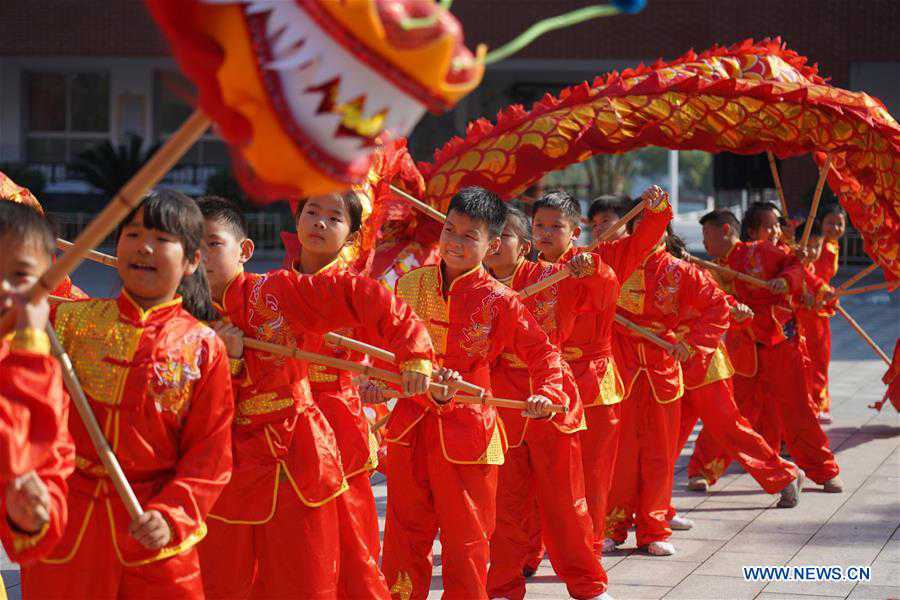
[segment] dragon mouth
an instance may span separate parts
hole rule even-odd
[[[405,138],[427,109],[423,104],[398,88],[349,52],[322,29],[300,3],[283,0],[202,0],[209,4],[240,4],[253,43],[258,71],[287,133],[331,172],[354,171],[354,165],[365,162],[377,137],[385,133]]]

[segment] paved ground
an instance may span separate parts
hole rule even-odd
[[[834,598],[873,599],[900,598],[900,420],[889,404],[880,414],[866,407],[883,396],[884,386],[879,382],[885,368],[839,316],[833,322],[833,360],[831,371],[835,423],[828,427],[828,435],[837,454],[847,489],[840,496],[820,493],[814,485],[807,485],[799,507],[793,510],[773,509],[776,498],[760,491],[752,479],[734,466],[707,496],[686,491],[685,465],[693,447],[693,438],[682,455],[676,477],[675,505],[679,510],[697,523],[692,531],[676,533],[673,540],[680,551],[676,557],[656,558],[635,551],[633,535],[617,554],[603,559],[611,582],[610,592],[618,599],[645,598],[755,598],[773,600],[777,598]],[[866,583],[844,582],[801,583],[745,582],[740,568],[744,565],[871,565],[871,581]],[[849,298],[843,303],[890,355],[895,339],[900,336],[900,298],[882,293]],[[545,560],[537,574],[528,581],[529,598],[567,598],[566,590]],[[21,598],[17,568],[4,559],[1,565],[10,599]],[[440,597],[440,545],[435,543],[436,565],[431,597]],[[385,512],[386,494],[384,483],[375,486],[381,515]],[[110,292],[92,288],[93,293]]]

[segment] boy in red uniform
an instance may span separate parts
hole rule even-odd
[[[801,307],[797,312],[797,318],[806,342],[806,346],[811,360],[812,396],[819,406],[819,419],[824,425],[832,422],[830,407],[831,401],[828,389],[828,371],[831,353],[831,341],[830,320],[835,312],[832,306],[821,306]],[[824,209],[820,214],[821,234],[821,249],[812,259],[810,267],[814,275],[825,283],[829,283],[838,271],[840,246],[839,241],[843,235],[846,227],[846,216],[840,205],[834,204]]]
[[[666,249],[666,244],[660,243],[623,284],[618,303],[620,314],[628,320],[654,332],[674,346],[671,350],[665,350],[617,324],[616,355],[625,382],[626,398],[623,404],[622,435],[609,502],[608,516],[609,536],[617,545],[623,543],[633,514],[638,547],[646,547],[650,554],[660,556],[674,555],[676,548],[668,541],[671,531],[666,517],[670,506],[676,449],[679,441],[680,415],[680,399],[684,392],[684,382],[681,364],[696,356],[704,369],[709,363],[728,325],[728,305],[722,292],[708,282],[705,275],[693,265],[675,258]],[[667,235],[670,247],[679,241],[670,231]]]
[[[58,360],[50,356],[50,345],[46,332],[49,310],[46,301],[30,304],[16,290],[24,290],[33,285],[50,264],[55,245],[53,232],[43,216],[27,205],[0,201],[0,245],[7,250],[0,254],[0,312],[13,311],[16,316],[15,331],[0,342],[0,483],[4,492],[0,500],[0,539],[10,559],[19,563],[29,563],[47,554],[62,536],[67,521],[66,480],[74,468],[74,447],[67,428],[68,404],[63,388]]]
[[[76,472],[68,479],[70,522],[56,548],[39,563],[22,567],[23,594],[38,598],[118,598],[145,597],[149,592],[160,597],[202,597],[203,592],[195,544],[206,535],[205,517],[231,474],[230,429],[233,404],[226,351],[214,332],[197,320],[210,317],[211,304],[201,263],[202,217],[192,200],[174,191],[155,192],[122,223],[117,243],[118,271],[124,286],[118,298],[61,303],[55,310],[54,324],[94,412],[145,512],[132,520],[115,491],[79,417],[70,418],[69,427],[76,443]]]
[[[588,221],[591,229],[592,239],[596,242],[612,226],[627,213],[629,208],[633,203],[630,197],[626,195],[604,195],[593,200],[588,210]],[[609,237],[608,241],[613,241],[624,238],[628,235],[625,227],[619,229]]]
[[[587,428],[581,435],[586,497],[594,528],[594,547],[598,558],[602,555],[606,533],[607,500],[612,481],[620,434],[621,402],[624,397],[624,389],[619,370],[612,356],[612,344],[614,309],[601,313],[583,314],[578,316],[572,333],[562,345],[564,357],[572,368],[585,409]],[[626,280],[661,238],[672,215],[667,197],[654,185],[643,194],[650,201],[644,217],[631,235],[601,243],[592,250],[603,263],[611,267],[620,283]],[[566,262],[580,251],[573,244],[580,234],[580,214],[577,202],[570,195],[560,192],[551,192],[535,203],[534,226],[535,245],[541,253],[541,258],[550,262]],[[618,212],[606,210],[604,220],[596,212],[592,218],[596,238],[617,220],[611,218]]]
[[[526,593],[523,569],[528,559],[530,536],[527,519],[521,518],[532,513],[535,499],[552,565],[573,598],[593,598],[605,593],[608,579],[593,551],[593,525],[586,511],[579,432],[586,428],[580,396],[567,369],[567,379],[570,403],[568,413],[548,421],[529,421],[514,409],[498,408],[507,433],[509,448],[505,463],[500,469],[497,498],[497,527],[492,538],[488,590],[490,596],[521,600]],[[557,284],[523,300],[557,348],[571,333],[577,313],[599,312],[613,308],[618,294],[618,283],[611,269],[589,254],[578,254],[564,266],[525,261],[531,249],[530,223],[523,212],[510,207],[498,252],[486,256],[485,263],[493,276],[513,290],[521,290],[565,268],[571,275]],[[529,396],[531,385],[526,365],[513,354],[503,354],[491,370],[492,391],[500,397],[517,398]]]
[[[498,465],[503,464],[507,441],[496,410],[488,405],[456,405],[451,397],[434,394],[399,399],[386,427],[388,504],[384,542],[383,569],[394,597],[420,599],[427,597],[432,568],[431,549],[436,534],[440,531],[442,550],[442,574],[446,596],[471,599],[486,598],[487,563],[489,558],[489,541],[494,530]],[[474,187],[461,190],[453,197],[439,241],[440,264],[412,270],[397,281],[397,294],[409,303],[429,328],[444,380],[457,376],[490,390],[490,367],[503,352],[514,354],[527,365],[533,388],[527,400],[527,417],[546,418],[553,403],[567,406],[561,357],[533,317],[512,291],[491,277],[481,265],[486,255],[498,249],[507,211],[502,201],[489,191]]]
[[[243,352],[240,333],[288,347],[319,347],[321,335],[339,327],[361,328],[396,353],[407,394],[426,390],[431,372],[432,349],[425,328],[406,306],[375,281],[335,269],[312,267],[310,252],[302,252],[294,267],[259,275],[245,273],[242,266],[253,252],[244,227],[234,210],[222,210],[221,201],[202,202],[206,216],[207,269],[213,294],[228,325],[218,326],[223,336],[232,340],[232,357],[243,359],[237,376],[234,444],[235,474],[212,513],[209,540],[201,548],[206,594],[212,598],[331,598],[341,596],[387,597],[387,589],[369,545],[371,534],[364,519],[375,510],[365,505],[365,487],[355,483],[347,504],[340,499],[351,490],[344,464],[354,468],[360,459],[354,451],[360,431],[344,403],[318,403],[311,393],[308,374],[316,366],[255,351]],[[357,227],[361,212],[350,194],[310,198],[301,205],[297,226],[306,249],[327,245]],[[360,580],[351,592],[343,574]],[[368,478],[363,470],[354,476]],[[355,543],[341,542],[355,537]]]
[[[797,465],[827,492],[842,492],[839,469],[809,399],[809,382],[802,335],[798,334],[794,313],[790,305],[788,292],[799,293],[806,276],[801,262],[787,251],[766,240],[777,240],[780,235],[777,207],[769,203],[755,203],[749,208],[742,225],[749,239],[766,239],[753,242],[740,241],[737,236],[738,221],[730,211],[716,210],[701,218],[705,247],[720,264],[768,282],[767,287],[759,287],[740,280],[733,281],[735,299],[749,306],[754,315],[744,348],[728,349],[732,355],[750,354],[754,368],[747,376],[736,373],[733,379],[735,400],[741,412],[774,450],[783,440]],[[721,449],[718,453],[722,473],[731,459]]]

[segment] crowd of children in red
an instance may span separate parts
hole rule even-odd
[[[309,198],[295,209],[300,253],[289,267],[262,274],[244,272],[254,250],[242,212],[220,197],[193,199],[166,189],[151,194],[118,229],[116,252],[121,291],[116,298],[88,299],[68,281],[51,302],[25,303],[22,293],[51,264],[55,235],[43,215],[26,205],[0,201],[2,310],[15,314],[15,328],[0,344],[3,510],[0,538],[11,559],[21,563],[25,598],[426,598],[433,570],[432,543],[440,535],[443,588],[447,598],[521,598],[543,549],[573,598],[610,598],[601,559],[635,528],[637,544],[655,557],[673,555],[672,531],[693,525],[671,508],[674,463],[699,418],[704,425],[689,467],[690,488],[706,490],[735,459],[785,508],[797,507],[805,477],[832,493],[842,491],[839,469],[819,422],[830,418],[827,375],[837,253],[846,218],[839,207],[827,209],[805,248],[783,237],[781,212],[773,204],[753,203],[740,223],[730,211],[716,210],[701,218],[705,247],[716,263],[766,281],[765,288],[694,265],[668,225],[673,215],[666,194],[654,186],[642,196],[646,208],[627,230],[610,230],[631,207],[625,197],[600,197],[588,212],[595,246],[576,247],[583,222],[577,202],[561,191],[535,201],[530,217],[483,188],[463,188],[452,198],[438,243],[439,262],[403,274],[392,290],[349,269],[340,252],[359,237],[364,213],[357,191]],[[70,413],[58,363],[49,354],[48,325],[56,329],[86,396],[144,511],[138,518],[129,517],[79,417]],[[244,343],[251,338],[359,363],[369,359],[322,338],[333,330],[393,352],[399,384],[354,378],[344,370],[267,353]],[[388,493],[383,543],[369,475],[378,465],[380,443]],[[464,381],[498,397],[524,400],[524,411],[463,400]],[[398,398],[377,440],[362,406]],[[534,295],[520,291],[559,272],[569,275]],[[656,344],[622,318],[663,341]],[[783,442],[793,462],[780,457]]]

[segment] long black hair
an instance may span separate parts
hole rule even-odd
[[[140,206],[133,210],[123,222],[116,236],[117,242],[124,226],[132,222],[139,211],[143,209],[143,226],[148,229],[153,229],[167,233],[177,238],[183,246],[185,258],[192,257],[200,250],[204,233],[204,218],[195,201],[182,193],[169,189],[160,189],[148,195]],[[205,321],[216,320],[219,316],[213,306],[210,289],[202,262],[194,273],[183,278],[177,290],[182,299],[182,307],[198,320]]]

